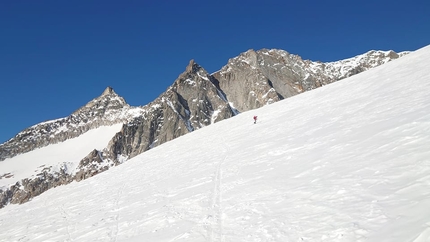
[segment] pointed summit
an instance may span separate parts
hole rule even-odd
[[[186,80],[196,80],[195,77],[202,78],[206,80],[209,80],[209,75],[206,70],[194,61],[194,59],[191,59],[186,67],[185,71],[179,75],[175,82],[176,84],[179,80],[179,82],[185,82],[183,81],[189,82]]]
[[[194,59],[191,59],[187,67],[186,66],[186,71],[184,72],[197,72],[200,66],[196,63],[195,63]]]
[[[113,89],[112,87],[108,86],[103,92],[100,96],[92,100],[85,105],[74,112],[71,114],[76,114],[80,112],[88,112],[88,110],[92,109],[96,110],[96,114],[97,113],[102,110],[113,109],[120,109],[126,106],[129,106],[122,97],[117,94],[116,93]]]
[[[112,87],[108,86],[103,92],[101,96],[105,96],[111,94],[116,94],[113,89]]]

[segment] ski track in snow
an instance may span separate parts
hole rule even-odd
[[[430,75],[428,68],[430,57],[430,46],[385,65],[329,85],[214,124],[158,146],[120,165],[89,179],[52,189],[22,205],[10,205],[0,210],[0,241],[172,241],[298,241],[421,242],[430,241],[430,130]],[[259,124],[253,125],[252,116],[258,112]]]
[[[223,227],[222,222],[223,218],[222,205],[222,175],[223,163],[225,163],[229,153],[223,137],[221,135],[222,142],[218,145],[221,150],[224,157],[220,160],[213,162],[216,169],[213,180],[214,187],[212,193],[210,208],[211,210],[208,216],[208,220],[210,221],[211,226],[209,229],[209,241],[223,241]]]

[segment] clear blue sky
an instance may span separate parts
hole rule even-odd
[[[167,89],[184,70],[190,59],[194,59],[210,73],[219,70],[230,59],[249,49],[273,48],[282,49],[311,60],[334,61],[351,57],[373,49],[401,51],[418,49],[430,44],[430,0],[396,1],[293,1],[255,0],[239,1],[112,1],[108,0],[44,1],[0,1],[0,142],[4,142],[25,128],[40,122],[65,117],[103,92],[109,85],[130,104],[135,106],[147,104]]]

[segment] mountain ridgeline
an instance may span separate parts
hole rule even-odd
[[[232,59],[218,71],[211,74],[192,60],[185,69],[168,89],[152,102],[144,106],[132,107],[109,87],[99,96],[77,110],[67,117],[34,125],[18,133],[15,137],[0,145],[0,161],[46,146],[77,137],[92,129],[104,126],[122,123],[122,128],[110,141],[107,147],[102,150],[95,150],[82,159],[74,172],[66,172],[66,168],[58,170],[47,168],[43,172],[16,183],[7,188],[0,188],[0,208],[9,203],[23,203],[52,187],[88,178],[123,162],[154,147],[183,135],[246,111],[261,107],[342,79],[380,65],[409,53],[407,52],[396,53],[392,51],[371,51],[349,59],[326,63],[304,60],[299,56],[280,50],[261,49],[257,51],[249,50]],[[8,174],[0,174],[0,180]]]

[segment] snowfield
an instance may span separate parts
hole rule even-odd
[[[8,178],[4,177],[0,179],[0,189],[9,187],[22,179],[33,177],[37,174],[42,172],[46,168],[50,168],[55,171],[61,164],[66,163],[70,173],[76,172],[75,168],[77,167],[81,159],[82,159],[95,149],[101,150],[108,145],[108,143],[115,134],[121,130],[122,124],[117,124],[110,126],[103,126],[96,129],[90,130],[78,137],[56,144],[44,147],[10,158],[0,161],[0,175],[7,174],[14,175]]]
[[[101,174],[83,181],[52,189],[22,205],[9,205],[0,210],[0,241],[236,241],[326,241],[419,242],[430,241],[430,45],[399,59],[346,79],[214,124],[161,145]],[[253,125],[253,115],[258,115],[258,123]]]

